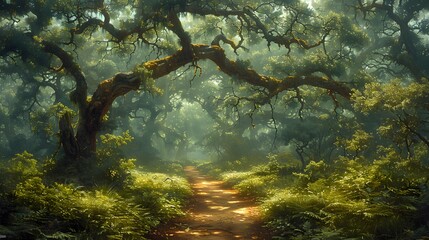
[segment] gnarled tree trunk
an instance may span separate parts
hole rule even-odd
[[[96,150],[96,140],[97,134],[101,128],[102,120],[116,98],[129,92],[130,91],[139,89],[141,80],[133,73],[119,73],[112,78],[102,81],[93,95],[90,102],[89,100],[84,109],[80,109],[76,136],[73,135],[74,132],[71,123],[71,119],[69,114],[65,114],[60,120],[60,129],[61,143],[67,156],[72,157],[72,158],[87,157],[91,156]]]

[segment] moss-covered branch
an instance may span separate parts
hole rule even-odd
[[[271,97],[285,90],[292,89],[305,85],[317,87],[329,90],[329,91],[340,95],[347,99],[351,96],[352,90],[345,85],[325,77],[311,76],[291,76],[281,79],[270,76],[261,75],[252,69],[243,67],[235,61],[228,59],[222,48],[216,45],[193,45],[193,52],[198,59],[209,59],[217,65],[221,71],[228,75],[233,76],[252,85],[266,88],[270,93]],[[147,69],[152,72],[151,77],[155,79],[166,75],[189,63],[193,60],[191,56],[187,56],[183,51],[178,51],[178,52],[170,56],[157,60],[147,62],[142,65]]]

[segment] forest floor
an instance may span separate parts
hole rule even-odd
[[[194,195],[188,210],[188,215],[158,229],[148,238],[161,240],[168,239],[178,240],[187,239],[204,239],[208,240],[235,239],[271,239],[267,230],[262,227],[257,205],[253,201],[240,197],[237,191],[226,187],[222,181],[214,180],[209,177],[202,174],[194,167],[188,166],[185,171],[193,189]]]

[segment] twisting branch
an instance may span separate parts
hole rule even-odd
[[[239,44],[237,45],[231,40],[227,38],[226,37],[225,35],[221,34],[220,34],[215,37],[215,39],[211,42],[211,46],[212,45],[220,46],[220,41],[222,41],[226,44],[230,45],[234,50],[235,53],[237,53],[237,51],[239,48],[243,48],[244,50],[248,50],[247,49]]]
[[[286,90],[295,89],[301,86],[305,85],[317,87],[331,91],[340,95],[349,100],[353,92],[350,88],[343,84],[327,78],[326,77],[312,76],[289,76],[283,79],[279,79],[271,76],[267,76],[259,74],[255,70],[241,66],[240,64],[227,58],[223,49],[216,45],[201,45],[192,45],[193,51],[195,55],[198,59],[208,59],[215,63],[219,68],[223,72],[230,76],[234,76],[243,81],[255,86],[263,87],[269,92],[269,97],[273,97]],[[172,55],[158,60],[149,61],[143,64],[146,69],[151,72],[151,77],[155,79],[164,76],[193,61],[193,58],[181,50]]]
[[[178,17],[176,12],[172,10],[170,10],[168,14],[168,21],[167,28],[173,32],[178,36],[180,40],[180,44],[182,47],[185,54],[192,54],[191,38],[190,36],[184,29],[179,18]]]
[[[97,89],[92,96],[91,100],[89,104],[91,106],[88,110],[91,116],[97,116],[102,117],[106,114],[113,102],[116,98],[125,94],[133,90],[138,90],[140,86],[140,78],[133,73],[118,73],[112,78],[105,80],[99,84]]]
[[[99,84],[90,101],[89,106],[87,110],[88,116],[90,116],[90,120],[87,127],[91,129],[99,129],[103,117],[108,111],[113,102],[116,98],[125,94],[133,90],[138,90],[141,82],[139,78],[133,73],[119,73],[112,78],[105,80]]]
[[[113,102],[117,97],[134,90],[138,90],[141,84],[151,78],[156,79],[166,75],[194,61],[194,57],[211,60],[218,66],[221,71],[231,76],[235,76],[239,79],[252,85],[265,88],[267,91],[267,98],[272,97],[285,90],[291,89],[295,89],[300,86],[305,85],[320,87],[337,93],[347,98],[351,96],[351,90],[345,86],[327,79],[315,76],[301,77],[288,77],[284,79],[278,79],[273,77],[261,75],[252,69],[246,68],[227,58],[223,49],[216,45],[198,45],[191,45],[193,54],[191,56],[184,48],[170,56],[160,59],[146,62],[140,65],[136,70],[136,72],[122,73],[117,74],[112,78],[105,80],[99,84],[97,89],[93,95],[90,102],[85,104],[86,108],[80,113],[79,126],[77,130],[76,138],[79,145],[75,148],[71,147],[70,154],[73,154],[73,149],[79,149],[81,155],[87,155],[96,150],[96,134],[100,128],[103,116],[107,113]],[[64,68],[75,74],[79,81],[86,84],[85,80],[77,65],[72,64],[70,56],[59,54],[64,52],[58,51],[56,55],[63,60]],[[66,119],[64,119],[64,139],[68,138],[70,132],[68,126]],[[67,144],[74,147],[74,142],[70,140]],[[53,47],[45,43],[53,53]],[[144,69],[143,77],[141,73],[141,68],[145,68]]]
[[[365,17],[368,12],[384,11],[387,15],[399,28],[400,33],[398,49],[400,49],[400,46],[404,46],[407,54],[400,54],[400,51],[393,55],[396,62],[406,67],[413,75],[418,82],[424,77],[428,78],[424,68],[427,68],[427,63],[428,57],[423,55],[421,51],[418,50],[414,35],[413,30],[410,26],[410,22],[419,11],[423,10],[426,6],[417,2],[409,1],[407,10],[403,11],[399,14],[394,12],[394,6],[385,2],[381,3],[374,1],[370,3],[365,3],[361,0],[359,0],[359,6],[355,8],[363,13]],[[426,61],[421,60],[423,56]]]
[[[71,100],[77,104],[80,110],[86,109],[87,104],[86,100],[87,96],[87,85],[85,77],[82,71],[77,63],[76,63],[71,55],[57,45],[49,41],[41,40],[40,42],[45,52],[49,53],[54,55],[60,59],[62,63],[61,69],[65,69],[74,77],[76,84],[76,89],[71,96]]]
[[[266,88],[269,91],[271,98],[282,92],[289,89],[293,89],[305,85],[317,87],[330,90],[342,96],[347,99],[350,99],[352,93],[351,89],[343,84],[334,81],[325,77],[313,76],[289,76],[283,79],[279,79],[274,77],[261,75],[254,70],[249,68],[246,68],[234,61],[229,60],[226,56],[224,52],[220,47],[214,45],[209,48],[213,51],[209,55],[200,53],[199,57],[200,59],[207,58],[216,63],[220,70],[231,76],[235,76],[244,81],[250,84]]]
[[[91,28],[95,28],[99,27],[108,32],[113,38],[111,41],[118,43],[125,41],[128,37],[134,34],[137,34],[139,39],[146,43],[150,43],[145,39],[144,40],[143,34],[148,31],[154,29],[154,26],[149,26],[145,27],[140,25],[128,30],[120,29],[116,28],[110,21],[111,19],[110,15],[105,7],[100,7],[99,11],[103,15],[104,21],[97,18],[91,18],[87,20],[87,21],[72,29],[70,31],[71,36],[69,44],[74,42],[74,36],[80,34],[84,33],[87,29]]]
[[[270,43],[275,43],[281,46],[283,46],[290,50],[292,44],[296,44],[303,48],[308,50],[309,49],[314,48],[323,44],[324,43],[326,38],[329,33],[329,31],[328,30],[322,38],[322,39],[317,42],[313,44],[310,44],[306,41],[302,39],[298,38],[293,35],[289,38],[286,37],[281,35],[273,35],[271,31],[269,31],[265,25],[255,14],[253,9],[249,7],[248,7],[244,9],[244,13],[252,19],[255,23],[257,28],[261,31],[269,46],[272,44]]]
[[[416,127],[411,126],[410,119],[408,119],[412,116],[404,111],[405,118],[404,116],[404,118],[399,115],[398,116],[399,121],[404,125],[406,129],[416,136],[425,144],[429,147],[429,140],[424,136],[418,132],[417,131],[415,128]]]
[[[329,29],[325,29],[325,32],[320,40],[312,44],[308,43],[306,40],[298,38],[293,35],[291,31],[288,31],[289,35],[282,35],[278,34],[274,35],[272,30],[267,29],[267,27],[255,13],[258,10],[247,6],[241,10],[236,6],[231,3],[230,9],[227,8],[223,9],[219,9],[208,7],[202,7],[194,5],[187,6],[183,11],[204,16],[211,15],[221,17],[225,17],[236,16],[242,25],[245,23],[248,31],[251,31],[262,34],[269,46],[273,43],[283,46],[290,50],[292,44],[296,44],[301,47],[308,50],[309,49],[317,47],[325,43],[325,41],[331,30]]]
[[[195,55],[193,51],[192,42],[191,38],[188,32],[185,31],[177,14],[174,10],[170,10],[167,17],[168,21],[167,28],[171,30],[173,32],[178,36],[180,40],[180,44],[182,47],[182,54],[186,55],[190,55],[184,57],[191,57],[192,59],[192,67],[193,65],[195,69],[194,71],[194,75],[190,82],[192,82],[197,75],[198,70],[202,75],[202,68],[198,65],[197,61],[197,57]]]

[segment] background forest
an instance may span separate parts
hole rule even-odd
[[[183,175],[182,166],[193,164],[219,178],[260,203],[266,225],[275,232],[275,239],[429,239],[429,0],[257,0],[253,1],[231,0],[0,0],[0,235],[12,239],[141,239],[157,225],[184,214],[183,209],[193,192]]]

